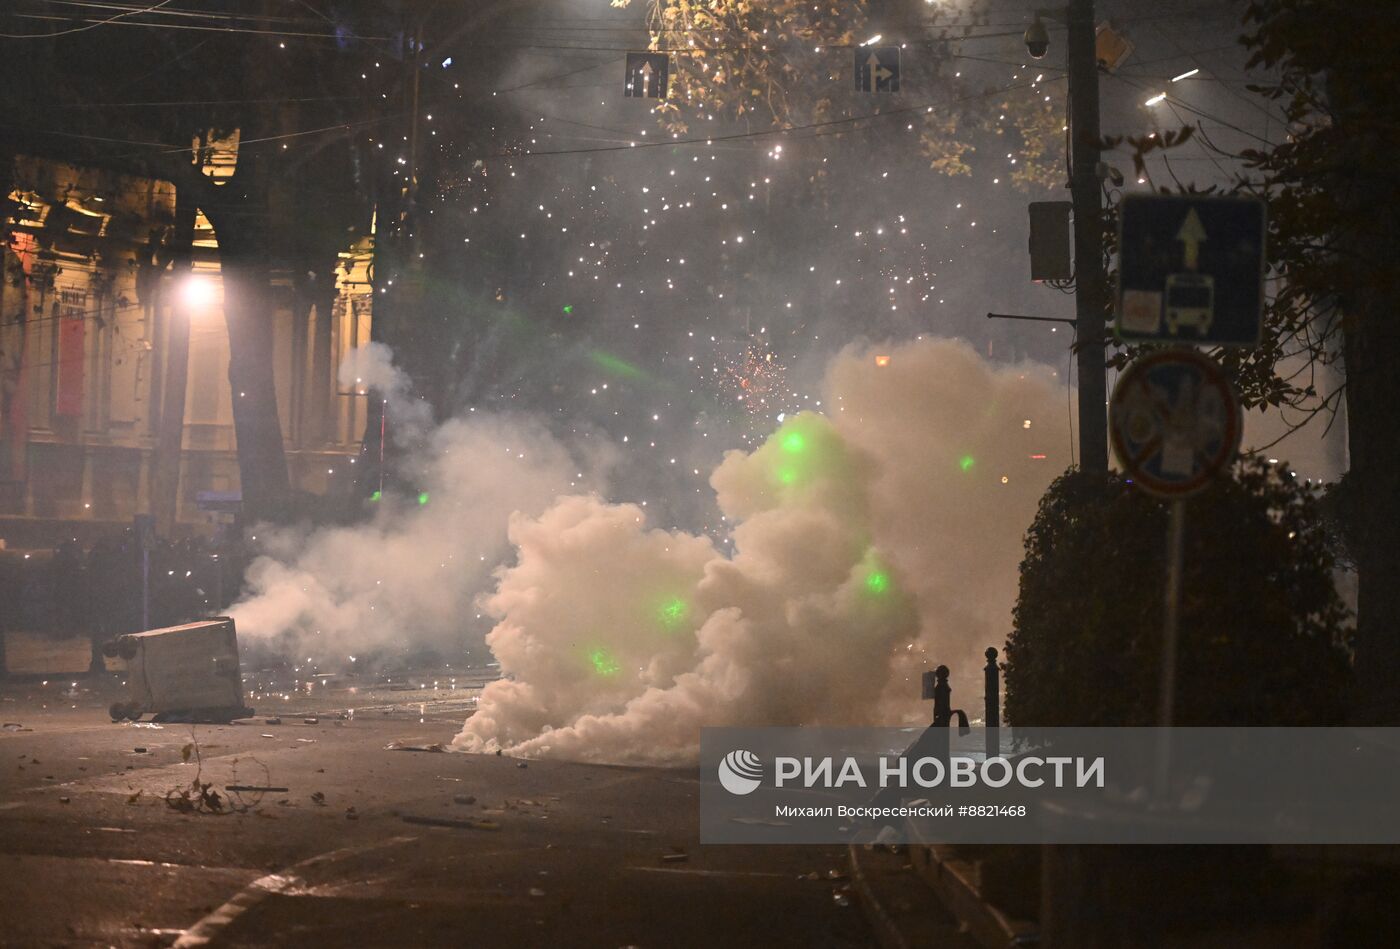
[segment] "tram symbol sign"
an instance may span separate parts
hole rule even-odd
[[[1123,198],[1120,211],[1120,273],[1116,328],[1120,340],[1147,343],[1185,343],[1210,346],[1254,347],[1260,343],[1267,211],[1257,199],[1194,195],[1132,195]]]
[[[1195,350],[1158,351],[1137,360],[1119,377],[1110,402],[1110,435],[1115,454],[1134,483],[1152,495],[1180,498],[1198,491],[1235,458],[1242,434],[1241,406],[1226,376],[1214,361]]]

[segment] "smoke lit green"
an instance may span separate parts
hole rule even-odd
[[[587,657],[595,673],[600,676],[608,677],[617,675],[622,669],[615,658],[606,650],[598,646],[589,651]]]
[[[678,597],[673,597],[663,602],[658,612],[658,616],[663,624],[669,628],[675,628],[685,619],[688,609],[686,602]]]

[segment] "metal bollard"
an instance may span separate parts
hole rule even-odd
[[[987,758],[999,757],[1000,699],[998,657],[998,649],[989,646],[985,652],[987,662],[984,668],[984,699],[985,751]]]

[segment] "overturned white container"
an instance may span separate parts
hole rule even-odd
[[[252,716],[254,711],[245,704],[234,620],[223,616],[206,620],[162,629],[124,635],[104,645],[104,652],[127,660],[128,701],[114,703],[110,710],[113,720],[136,719],[151,713],[158,719],[212,722],[226,722]]]

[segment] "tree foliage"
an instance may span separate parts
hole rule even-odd
[[[673,52],[671,96],[654,107],[665,130],[677,135],[695,135],[732,122],[750,129],[816,129],[833,134],[855,128],[860,117],[894,109],[908,112],[907,122],[918,130],[918,149],[932,170],[948,176],[969,175],[978,149],[1005,149],[1018,157],[1006,176],[1018,189],[1031,190],[1064,186],[1064,98],[1027,79],[999,87],[962,77],[968,61],[958,56],[957,40],[971,36],[988,23],[988,5],[980,0],[936,4],[885,2],[810,3],[803,0],[647,0],[652,49]],[[901,95],[888,106],[852,89],[852,51],[881,29],[904,47],[901,68]],[[614,7],[628,7],[633,0],[611,0]]]
[[[1254,459],[1241,462],[1232,474],[1188,502],[1179,647],[1177,719],[1178,725],[1333,724],[1343,720],[1349,678],[1347,612],[1333,585],[1334,560],[1320,516],[1317,490],[1292,478],[1285,468]],[[1048,726],[1155,725],[1162,637],[1167,508],[1115,476],[1106,483],[1072,471],[1052,484],[1027,535],[1019,597],[1006,650],[1006,713],[1014,724]]]

